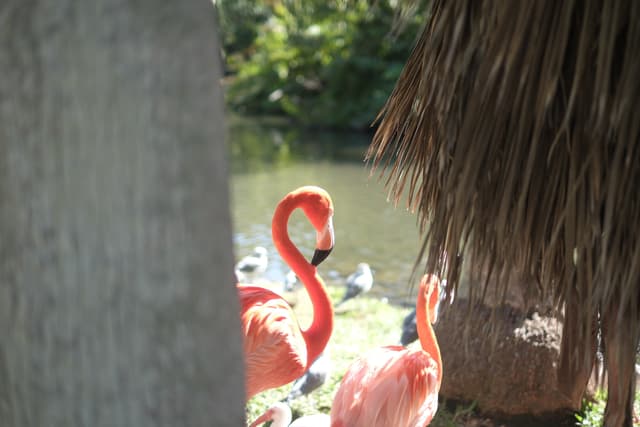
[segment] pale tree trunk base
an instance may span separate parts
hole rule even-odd
[[[36,1],[8,0],[0,5],[0,311],[0,425],[9,427],[64,426],[240,426],[244,424],[244,397],[241,340],[233,267],[222,100],[218,79],[221,73],[214,8],[210,2],[193,0],[166,3],[151,1]]]

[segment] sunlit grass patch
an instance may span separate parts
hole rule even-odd
[[[294,400],[291,404],[294,417],[318,413],[329,413],[333,397],[346,370],[353,360],[368,349],[384,345],[398,344],[400,336],[402,320],[410,310],[393,306],[380,300],[366,297],[358,297],[345,303],[334,316],[334,330],[328,346],[328,350],[332,365],[330,376],[323,386],[309,395]],[[286,397],[290,390],[291,384],[264,392],[253,398],[247,405],[247,420],[253,420],[263,413],[270,405]],[[311,317],[309,302],[301,295],[294,310],[304,325]],[[344,287],[329,286],[328,291],[333,301],[338,301],[344,293]],[[300,292],[305,293],[304,288]]]
[[[323,386],[307,396],[301,397],[290,403],[294,418],[319,413],[329,413],[335,393],[346,370],[356,357],[374,347],[399,343],[402,320],[412,309],[391,305],[384,301],[366,296],[360,296],[345,303],[335,314],[333,335],[327,347],[332,364],[331,374]],[[462,403],[455,405],[440,405],[437,414],[429,426],[436,427],[494,426],[517,427],[517,423],[512,424],[503,422],[495,423],[474,413],[475,407],[472,403]],[[247,419],[252,422],[274,403],[285,398],[291,389],[291,384],[261,393],[247,403]],[[593,402],[586,401],[582,411],[576,415],[576,427],[600,426],[605,405],[606,395],[600,391]],[[311,308],[304,289],[300,289],[294,309],[302,324],[306,325],[311,320]],[[328,290],[333,301],[339,301],[344,292],[344,287],[329,285]],[[640,415],[640,392],[636,396],[636,413]]]
[[[294,419],[300,416],[321,413],[329,414],[334,395],[346,370],[356,357],[370,349],[378,346],[398,344],[400,339],[402,320],[412,309],[398,307],[378,299],[361,296],[347,302],[336,312],[334,319],[334,329],[328,349],[332,364],[332,368],[330,376],[323,386],[307,396],[300,397],[291,403]],[[279,388],[263,392],[252,399],[247,406],[247,420],[253,421],[275,402],[285,399],[291,388],[291,384]],[[441,407],[430,425],[437,427],[452,427],[461,425],[462,416],[473,410],[473,405],[460,405],[452,413]],[[309,303],[304,294],[298,296],[298,302],[294,308],[302,323],[306,324],[310,319],[311,315]],[[344,287],[329,286],[328,291],[333,301],[338,301],[344,293]]]

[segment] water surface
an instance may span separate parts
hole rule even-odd
[[[338,133],[322,131],[304,131],[279,124],[258,123],[245,119],[233,119],[229,131],[232,175],[231,187],[234,246],[236,258],[249,254],[256,245],[264,246],[269,251],[269,267],[265,275],[268,280],[281,282],[288,269],[278,255],[271,239],[271,220],[275,206],[286,193],[302,185],[317,185],[327,190],[333,199],[335,210],[334,221],[336,244],[330,256],[320,267],[319,272],[329,284],[341,285],[359,262],[368,262],[374,271],[374,286],[372,294],[398,301],[407,299],[410,287],[409,279],[421,242],[415,214],[388,201],[384,185],[363,161],[364,153],[372,135],[357,133]],[[293,241],[308,259],[312,254],[315,241],[315,232],[302,213],[296,210],[289,224],[289,231]]]

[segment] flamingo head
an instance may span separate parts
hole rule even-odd
[[[316,248],[311,263],[315,266],[319,265],[330,253],[333,248],[335,240],[332,216],[334,212],[332,200],[329,195],[324,189],[314,186],[305,186],[296,191],[304,194],[304,202],[301,206],[316,231]]]
[[[420,292],[424,292],[424,294],[428,303],[429,315],[429,322],[432,324],[437,321],[437,313],[436,309],[439,301],[439,288],[440,282],[437,276],[431,274],[427,275],[424,275],[421,281],[420,288]]]

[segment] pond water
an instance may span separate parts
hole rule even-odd
[[[336,244],[329,258],[320,265],[319,272],[328,284],[339,286],[361,261],[369,263],[374,273],[374,286],[370,293],[396,302],[413,301],[412,292],[416,288],[408,282],[422,241],[417,223],[417,216],[406,209],[406,202],[396,207],[388,199],[384,184],[362,159],[372,135],[360,133],[344,133],[296,129],[276,122],[254,121],[250,119],[233,117],[230,121],[228,137],[231,160],[231,193],[234,248],[236,259],[251,253],[255,246],[263,246],[268,250],[269,266],[264,278],[273,282],[282,282],[288,269],[277,253],[271,239],[271,220],[276,205],[286,193],[304,185],[317,185],[328,191],[334,203],[334,221]],[[315,241],[315,232],[299,209],[293,214],[289,223],[289,231],[293,241],[308,259],[312,255]]]

